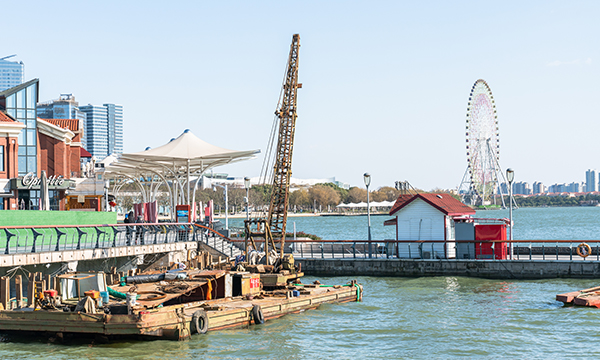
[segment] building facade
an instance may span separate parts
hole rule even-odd
[[[80,110],[86,114],[86,126],[87,146],[86,150],[98,159],[102,159],[111,154],[121,154],[123,151],[123,109],[122,105],[112,104],[104,104],[100,106],[88,104],[84,106],[80,106]]]
[[[24,79],[24,66],[23,62],[16,62],[5,60],[5,59],[10,57],[7,57],[0,59],[0,92],[5,90],[19,85],[23,83]]]
[[[87,147],[87,141],[85,124],[86,122],[86,114],[79,109],[79,103],[77,102],[72,94],[61,94],[59,98],[57,99],[37,104],[37,117],[44,119],[78,119],[79,121],[78,127],[80,132],[80,141],[81,145],[85,150]]]
[[[16,121],[24,124],[25,128],[20,133],[18,139],[18,174],[22,176],[32,172],[37,174],[39,166],[37,154],[37,112],[36,108],[39,90],[38,87],[39,79],[34,79],[25,83],[0,92],[0,109]]]
[[[598,191],[598,180],[597,171],[594,169],[588,169],[586,172],[586,192],[589,192]]]
[[[72,169],[79,169],[80,144],[77,140],[78,132],[69,130],[70,124],[53,124],[37,118],[36,109],[39,87],[38,78],[0,92],[0,200],[0,210],[39,210],[41,191],[41,171],[45,170],[47,177],[51,210],[64,210],[66,205],[66,196],[69,190],[74,188],[74,183],[69,179],[72,175]],[[72,166],[73,161],[76,165]]]
[[[546,188],[544,184],[541,182],[534,182],[533,185],[533,194],[541,194],[546,192]]]

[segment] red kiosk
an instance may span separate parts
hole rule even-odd
[[[507,224],[503,223],[499,224],[475,224],[475,253],[477,259],[490,259],[503,260],[507,259],[508,251],[508,247],[506,242],[507,238]],[[499,241],[497,242],[486,242],[491,240]]]

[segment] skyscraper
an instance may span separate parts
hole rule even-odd
[[[89,104],[78,108],[86,115],[86,124],[87,146],[86,150],[99,159],[102,159],[111,154],[120,154],[123,150],[123,126],[122,105],[112,104],[104,104],[100,106]]]
[[[595,169],[588,169],[586,172],[586,192],[598,191],[598,178],[597,173]]]
[[[82,147],[87,150],[86,123],[86,114],[79,109],[79,103],[75,101],[75,97],[71,94],[61,94],[59,99],[37,104],[37,114],[39,118],[46,119],[79,119],[79,129],[82,129],[81,142]]]
[[[23,83],[24,79],[24,66],[23,62],[19,62],[7,61],[6,59],[13,56],[8,56],[6,57],[0,58],[0,92],[5,90],[19,85]]]

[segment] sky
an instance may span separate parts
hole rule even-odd
[[[128,1],[23,1],[3,1],[0,5],[4,35],[0,45],[0,57],[15,54],[25,65],[25,80],[40,78],[40,102],[58,98],[61,93],[72,93],[81,104],[119,103],[124,107],[124,152],[135,152],[159,146],[180,135],[186,129],[213,145],[236,150],[266,149],[293,35],[300,34],[299,73],[298,115],[293,156],[293,178],[331,178],[364,188],[363,173],[371,173],[371,189],[394,185],[395,180],[408,180],[414,187],[427,190],[458,188],[466,169],[465,124],[469,91],[477,79],[486,79],[495,98],[500,132],[500,166],[515,169],[515,181],[554,183],[584,181],[587,168],[600,169],[599,145],[600,51],[597,40],[600,33],[600,1]],[[256,159],[215,169],[236,177],[259,176],[263,155]]]

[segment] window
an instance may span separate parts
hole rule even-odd
[[[4,146],[0,146],[0,171],[5,171],[4,150]]]

